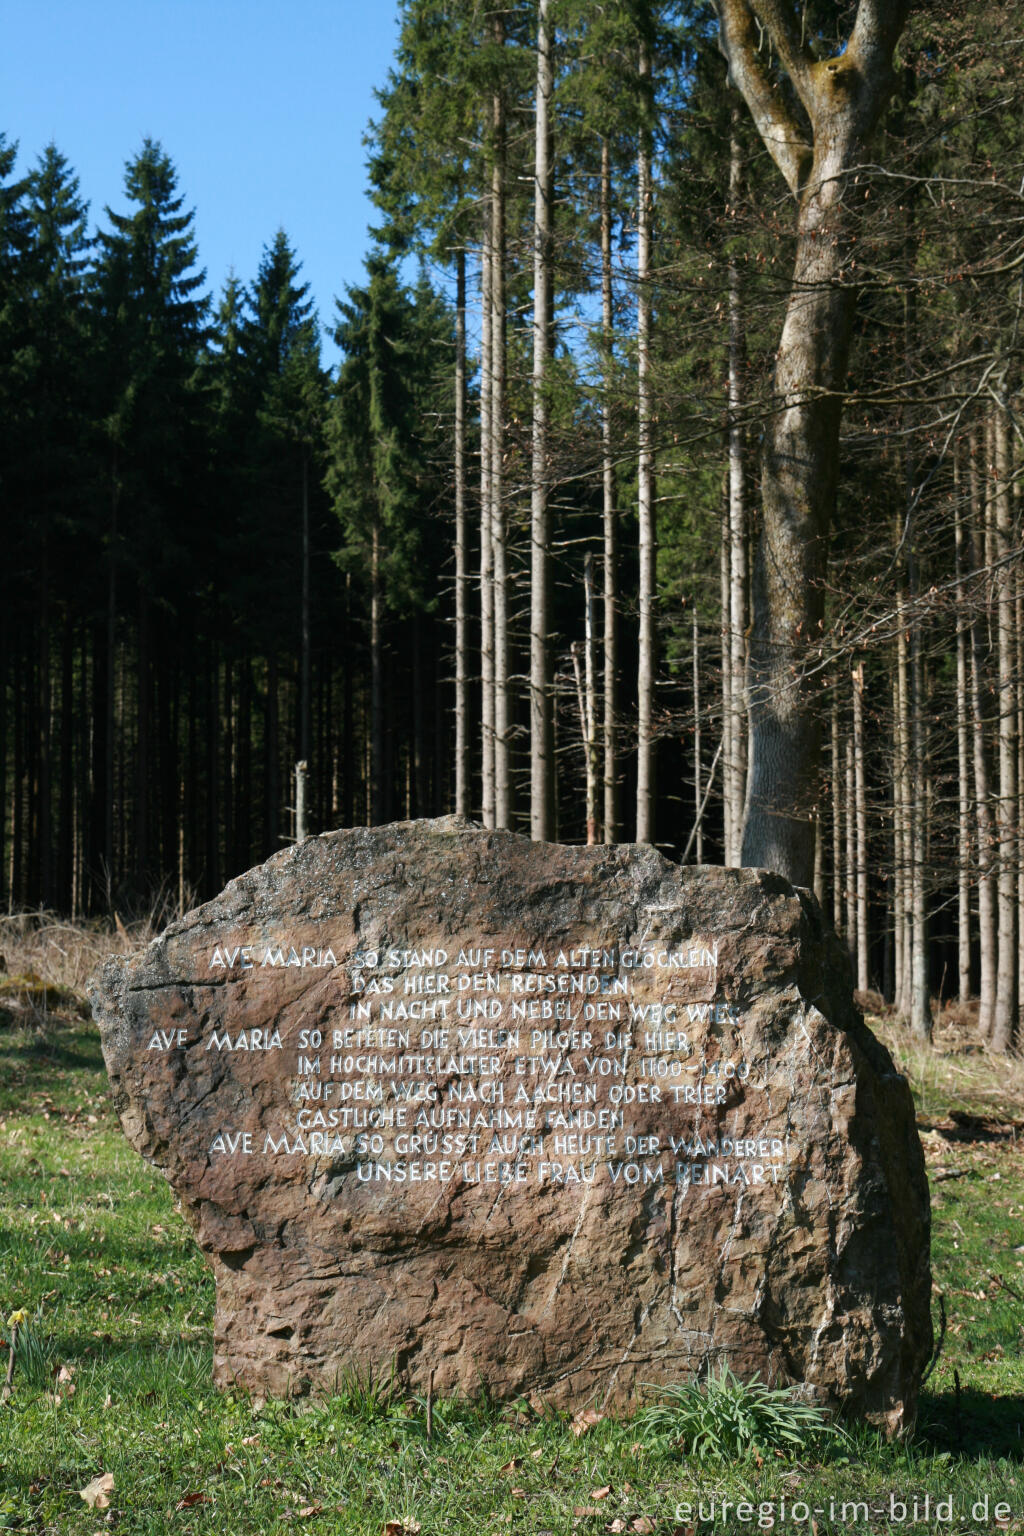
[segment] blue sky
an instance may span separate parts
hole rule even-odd
[[[230,267],[247,283],[254,277],[263,247],[282,224],[299,256],[323,323],[330,324],[345,283],[360,281],[371,209],[366,196],[364,130],[375,107],[371,91],[385,81],[397,35],[397,6],[390,0],[154,0],[4,0],[0,7],[0,131],[20,142],[19,169],[28,168],[52,138],[77,171],[94,223],[103,222],[105,205],[123,211],[123,163],[137,152],[145,135],[160,140],[178,169],[180,189],[196,212],[196,235],[210,290],[218,294]]]

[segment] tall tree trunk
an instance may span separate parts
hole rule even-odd
[[[598,843],[598,766],[595,637],[595,590],[592,552],[586,552],[584,567],[585,631],[585,694],[586,716],[586,834],[588,847]]]
[[[494,582],[492,524],[492,478],[493,355],[494,349],[492,287],[492,274],[494,266],[494,217],[493,202],[489,195],[484,204],[484,234],[481,257],[481,374],[480,397],[480,455],[481,459],[480,530],[481,694],[482,821],[485,827],[493,828],[495,824]]]
[[[704,864],[703,820],[701,813],[703,796],[702,773],[702,722],[699,653],[699,629],[696,607],[694,603],[692,614],[692,686],[694,723],[693,746],[694,776],[694,807],[696,834],[695,858],[698,865]]]
[[[371,591],[370,640],[371,662],[370,739],[371,825],[379,825],[386,821],[389,815],[390,785],[385,756],[384,681],[383,670],[383,594],[381,568],[381,542],[379,525],[375,521],[372,533],[371,558]]]
[[[455,563],[455,814],[469,817],[471,785],[469,744],[470,691],[468,617],[468,540],[466,482],[466,259],[464,247],[459,246],[456,259],[456,340],[454,441]]]
[[[729,791],[728,768],[734,757],[732,739],[735,717],[732,705],[733,676],[731,662],[731,555],[729,489],[729,479],[727,471],[721,518],[719,567],[721,624],[720,645],[720,658],[722,725],[721,743],[723,764],[722,783],[723,847],[723,864],[729,866],[730,854],[742,832],[742,820],[738,828],[734,823],[734,803]]]
[[[601,421],[604,596],[603,612],[604,730],[603,813],[605,843],[615,843],[619,836],[618,795],[618,727],[616,705],[618,657],[618,516],[615,504],[615,482],[612,423],[613,349],[612,233],[610,152],[607,139],[601,140],[600,221],[602,316],[602,396]]]
[[[724,861],[728,867],[739,867],[742,856],[742,837],[746,779],[746,650],[747,522],[744,430],[742,424],[744,348],[745,331],[738,257],[733,249],[730,254],[728,268],[729,337],[728,341],[729,461],[729,523],[730,565],[729,656],[730,681],[728,700],[731,722],[728,734],[729,755],[725,764],[726,798],[729,803],[730,840]],[[731,216],[735,218],[741,190],[741,157],[737,129],[738,109],[733,108],[730,144],[729,204]]]
[[[277,851],[280,839],[280,762],[279,739],[279,691],[278,660],[276,649],[272,649],[267,662],[267,690],[265,736],[265,755],[266,759],[265,780],[265,831],[266,857]]]
[[[964,581],[964,543],[961,504],[961,481],[958,459],[955,464],[954,503],[956,595],[956,694],[958,793],[958,998],[961,1004],[966,1004],[970,996],[971,956],[970,908],[971,822],[970,783],[970,750],[968,700],[968,633],[967,608]]]
[[[766,429],[762,468],[763,522],[753,581],[749,684],[750,722],[750,777],[742,863],[773,868],[803,886],[813,878],[813,818],[818,778],[820,703],[811,673],[823,623],[827,552],[836,494],[842,397],[845,391],[855,294],[851,280],[849,180],[867,157],[867,143],[896,82],[891,59],[907,14],[909,0],[860,0],[853,29],[841,53],[819,64],[784,7],[755,5],[753,0],[717,0],[721,41],[733,81],[743,93],[764,142],[797,200],[794,279],[776,359],[773,415]],[[765,68],[763,46],[766,35],[810,121],[812,138]]]
[[[141,896],[147,892],[150,859],[149,796],[149,751],[151,716],[150,604],[141,589],[138,595],[138,619],[136,661],[136,734],[134,842],[136,892]]]
[[[848,735],[845,744],[846,857],[845,862],[846,877],[845,888],[845,935],[855,977],[858,967],[858,940],[856,892],[857,851],[856,828],[856,800],[855,789],[854,744],[852,735]]]
[[[841,936],[843,929],[843,873],[842,869],[843,831],[841,772],[838,687],[834,686],[832,692],[831,717],[830,756],[832,818],[832,920],[835,933]]]
[[[853,737],[855,792],[856,838],[857,981],[857,986],[863,993],[869,989],[868,922],[868,867],[866,785],[864,727],[864,673],[863,662],[859,662],[853,672]]]
[[[926,841],[927,835],[926,792],[927,735],[924,664],[918,589],[915,521],[912,510],[908,516],[907,555],[910,619],[910,747],[911,751],[909,845],[913,935],[910,998],[910,1029],[921,1039],[930,1040],[933,1034],[929,992],[926,887]]]
[[[636,812],[636,842],[651,843],[654,837],[655,787],[654,693],[656,666],[656,635],[655,616],[657,539],[654,485],[653,416],[650,375],[651,299],[652,150],[651,130],[646,120],[640,132],[637,177],[638,213],[637,240],[637,354],[639,597],[638,725]],[[650,88],[651,63],[646,41],[640,51],[640,77],[645,96]]]
[[[978,856],[978,917],[980,966],[979,987],[979,1032],[985,1040],[991,1036],[994,1018],[997,968],[997,932],[996,871],[990,797],[990,779],[985,734],[985,640],[977,607],[973,603],[971,611],[969,659],[970,665],[971,726]],[[968,567],[977,571],[979,553],[987,567],[985,512],[978,434],[973,430],[969,437],[970,456],[969,467],[971,516],[966,533]]]
[[[74,735],[74,630],[70,614],[65,611],[61,631],[60,734],[59,741],[59,818],[57,834],[57,863],[55,882],[58,903],[62,910],[74,913],[76,904],[75,899],[73,865],[74,809],[74,787],[75,783],[73,749]],[[0,786],[3,782],[2,768],[0,764]],[[4,728],[0,717],[0,734]]]
[[[302,519],[301,620],[300,691],[299,707],[298,758],[310,762],[312,745],[311,731],[311,564],[308,450],[303,444],[301,471]]]
[[[493,551],[494,617],[494,823],[499,829],[512,827],[513,791],[511,764],[511,690],[509,660],[507,537],[504,483],[505,394],[505,173],[505,107],[502,89],[497,89],[492,100],[494,151],[492,170],[493,263],[491,277],[492,325],[491,474],[491,535]],[[492,19],[495,43],[504,44],[503,18],[496,14]]]
[[[531,519],[530,691],[531,835],[534,840],[551,841],[554,829],[553,699],[551,686],[550,637],[551,626],[550,521],[548,502],[548,427],[547,372],[551,347],[550,320],[552,301],[552,181],[550,112],[553,83],[550,0],[538,0],[534,186],[534,237]],[[590,748],[588,735],[587,755],[589,775]]]
[[[895,872],[894,884],[896,972],[895,1005],[901,1017],[909,1019],[911,1007],[911,983],[913,936],[911,917],[910,788],[910,737],[908,663],[905,608],[901,589],[898,599],[896,666],[894,686],[894,812]]]
[[[39,901],[48,910],[54,906],[53,872],[52,695],[50,641],[50,590],[48,516],[44,512],[44,524],[41,533],[41,553],[39,577],[38,634],[37,661],[39,708],[37,798]]]
[[[994,409],[996,492],[995,498],[997,635],[999,680],[999,785],[997,803],[998,869],[998,968],[995,1009],[991,1040],[993,1050],[1004,1052],[1010,1049],[1017,1033],[1018,992],[1018,890],[1017,760],[1016,595],[1017,569],[1010,559],[1013,542],[1012,500],[1010,486],[1011,465],[1008,412],[1003,404]]]

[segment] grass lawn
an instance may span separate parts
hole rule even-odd
[[[0,1411],[0,1530],[69,1533],[258,1533],[281,1530],[390,1536],[439,1533],[678,1533],[767,1529],[825,1531],[1024,1529],[1024,1066],[991,1061],[972,1049],[968,1031],[949,1026],[935,1051],[922,1052],[893,1024],[879,1029],[913,1080],[933,1186],[935,1314],[942,1294],[946,1317],[945,1345],[925,1395],[915,1439],[887,1446],[865,1430],[817,1451],[695,1465],[670,1441],[627,1421],[574,1425],[565,1417],[477,1404],[437,1403],[429,1442],[422,1401],[392,1401],[362,1382],[330,1402],[283,1404],[218,1393],[210,1387],[213,1283],[164,1183],[127,1147],[109,1104],[96,1030],[76,1012],[73,991],[43,998],[0,978],[0,1313],[26,1308],[38,1346],[15,1375],[13,1397]],[[79,1493],[104,1473],[114,1478],[108,1504],[88,1505]],[[923,1519],[926,1498],[952,1501],[949,1520]],[[750,1519],[721,1504],[751,1503]],[[995,1505],[1011,1507],[997,1526]]]

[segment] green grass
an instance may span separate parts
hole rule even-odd
[[[579,1437],[565,1417],[449,1401],[435,1404],[433,1439],[427,1442],[424,1404],[351,1379],[331,1402],[282,1404],[215,1392],[210,1385],[213,1285],[166,1185],[128,1149],[109,1106],[98,1043],[93,1027],[69,1015],[20,1028],[18,1016],[0,1030],[0,1314],[24,1306],[36,1344],[28,1374],[16,1375],[14,1397],[0,1412],[0,1530],[55,1533],[259,1533],[282,1530],[381,1536],[389,1522],[423,1533],[565,1533],[757,1530],[757,1503],[801,1500],[819,1509],[818,1532],[893,1529],[883,1518],[839,1518],[842,1503],[953,1499],[953,1524],[901,1527],[964,1532],[996,1528],[969,1516],[975,1499],[1009,1503],[1017,1529],[1024,1528],[1024,1151],[1015,1139],[1024,1108],[1011,1075],[969,1057],[914,1054],[898,1031],[886,1031],[920,1088],[922,1130],[931,1172],[957,1175],[934,1183],[934,1272],[948,1315],[944,1349],[926,1390],[915,1440],[890,1446],[862,1428],[830,1444],[700,1463],[686,1459],[672,1437],[630,1421],[600,1420]],[[87,1507],[78,1492],[103,1471],[115,1479],[109,1509]],[[716,1519],[702,1523],[676,1506],[715,1497]],[[756,1506],[750,1523],[721,1513],[722,1497]],[[812,1530],[788,1520],[774,1529]]]

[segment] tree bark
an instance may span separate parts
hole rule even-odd
[[[549,841],[553,838],[554,768],[550,641],[551,620],[550,531],[547,476],[548,438],[547,373],[550,352],[552,196],[550,107],[553,86],[550,0],[538,0],[535,122],[533,340],[531,499],[530,710],[531,835],[534,840]],[[590,741],[588,724],[587,745],[588,796],[588,842],[593,811],[589,801]]]
[[[511,828],[513,795],[511,767],[511,690],[509,667],[507,539],[504,494],[505,335],[505,102],[500,88],[492,98],[494,149],[492,168],[492,266],[491,275],[492,333],[491,337],[492,385],[490,416],[491,442],[491,526],[494,602],[494,826],[503,829]],[[499,44],[505,41],[502,17],[493,16],[494,39]]]
[[[603,607],[603,718],[604,730],[603,815],[605,844],[617,842],[619,834],[618,805],[618,727],[616,707],[618,656],[618,516],[615,504],[615,482],[613,448],[611,396],[613,379],[613,326],[611,184],[610,153],[607,138],[601,142],[600,226],[601,257],[603,392],[601,414],[604,602]]]
[[[636,842],[653,842],[655,801],[654,786],[655,750],[654,727],[654,693],[656,658],[655,612],[657,537],[654,492],[653,428],[650,371],[651,297],[650,284],[652,199],[651,133],[647,122],[641,127],[637,175],[638,217],[637,244],[637,353],[639,595],[638,724],[636,811]],[[642,89],[649,91],[651,66],[646,43],[641,44],[639,67]]]
[[[702,765],[701,697],[699,657],[699,628],[695,603],[692,613],[692,685],[694,722],[693,745],[694,781],[694,807],[696,834],[696,864],[701,865],[704,861],[703,819],[700,811],[703,802]]]
[[[774,0],[717,0],[722,48],[761,135],[797,201],[795,274],[776,362],[773,415],[766,432],[762,466],[763,525],[753,578],[750,656],[750,786],[743,842],[743,864],[772,867],[803,886],[813,879],[813,818],[819,757],[818,696],[809,672],[823,626],[826,559],[837,486],[839,431],[855,300],[851,279],[848,200],[851,172],[864,161],[870,136],[895,83],[891,58],[908,10],[908,0],[860,0],[853,30],[841,54],[817,63],[793,9]],[[771,74],[770,53],[788,74],[801,110],[791,109]]]
[[[468,539],[466,493],[466,257],[464,248],[460,245],[456,259],[456,337],[454,429],[455,569],[455,813],[468,818],[470,812],[469,720],[470,708],[468,645]]]
[[[730,836],[725,862],[728,867],[740,867],[742,856],[742,840],[746,778],[746,740],[747,520],[745,446],[742,419],[745,334],[739,263],[733,250],[728,262],[728,392],[729,414],[728,449],[729,471],[729,672],[728,707],[731,721],[728,733],[729,750],[725,766]],[[741,191],[740,146],[736,129],[738,111],[734,107],[730,149],[729,209],[734,219]]]
[[[492,468],[493,322],[491,279],[493,264],[493,208],[489,196],[484,205],[484,232],[481,254],[481,371],[480,394],[480,449],[481,471],[480,520],[481,691],[481,774],[482,820],[485,827],[493,828],[495,823],[494,728],[494,601],[491,474]]]
[[[958,460],[955,465],[954,514],[956,595],[956,698],[958,789],[958,997],[961,1004],[966,1004],[970,997],[971,957],[970,908],[971,822],[970,781],[970,748],[968,702],[968,635],[967,608],[964,584],[964,552],[963,521],[960,502],[961,480]]]
[[[993,1050],[1003,1052],[1010,1050],[1017,1032],[1018,993],[1017,872],[1018,857],[1017,796],[1017,681],[1015,673],[1016,655],[1016,568],[1010,559],[1013,535],[1008,409],[1002,404],[994,410],[993,432],[995,451],[996,490],[995,499],[997,637],[999,680],[999,783],[996,818],[998,845],[998,971],[991,1043]]]
[[[859,662],[853,672],[853,737],[856,834],[857,987],[864,993],[869,989],[868,918],[868,866],[866,784],[864,726],[864,673],[863,662]]]

